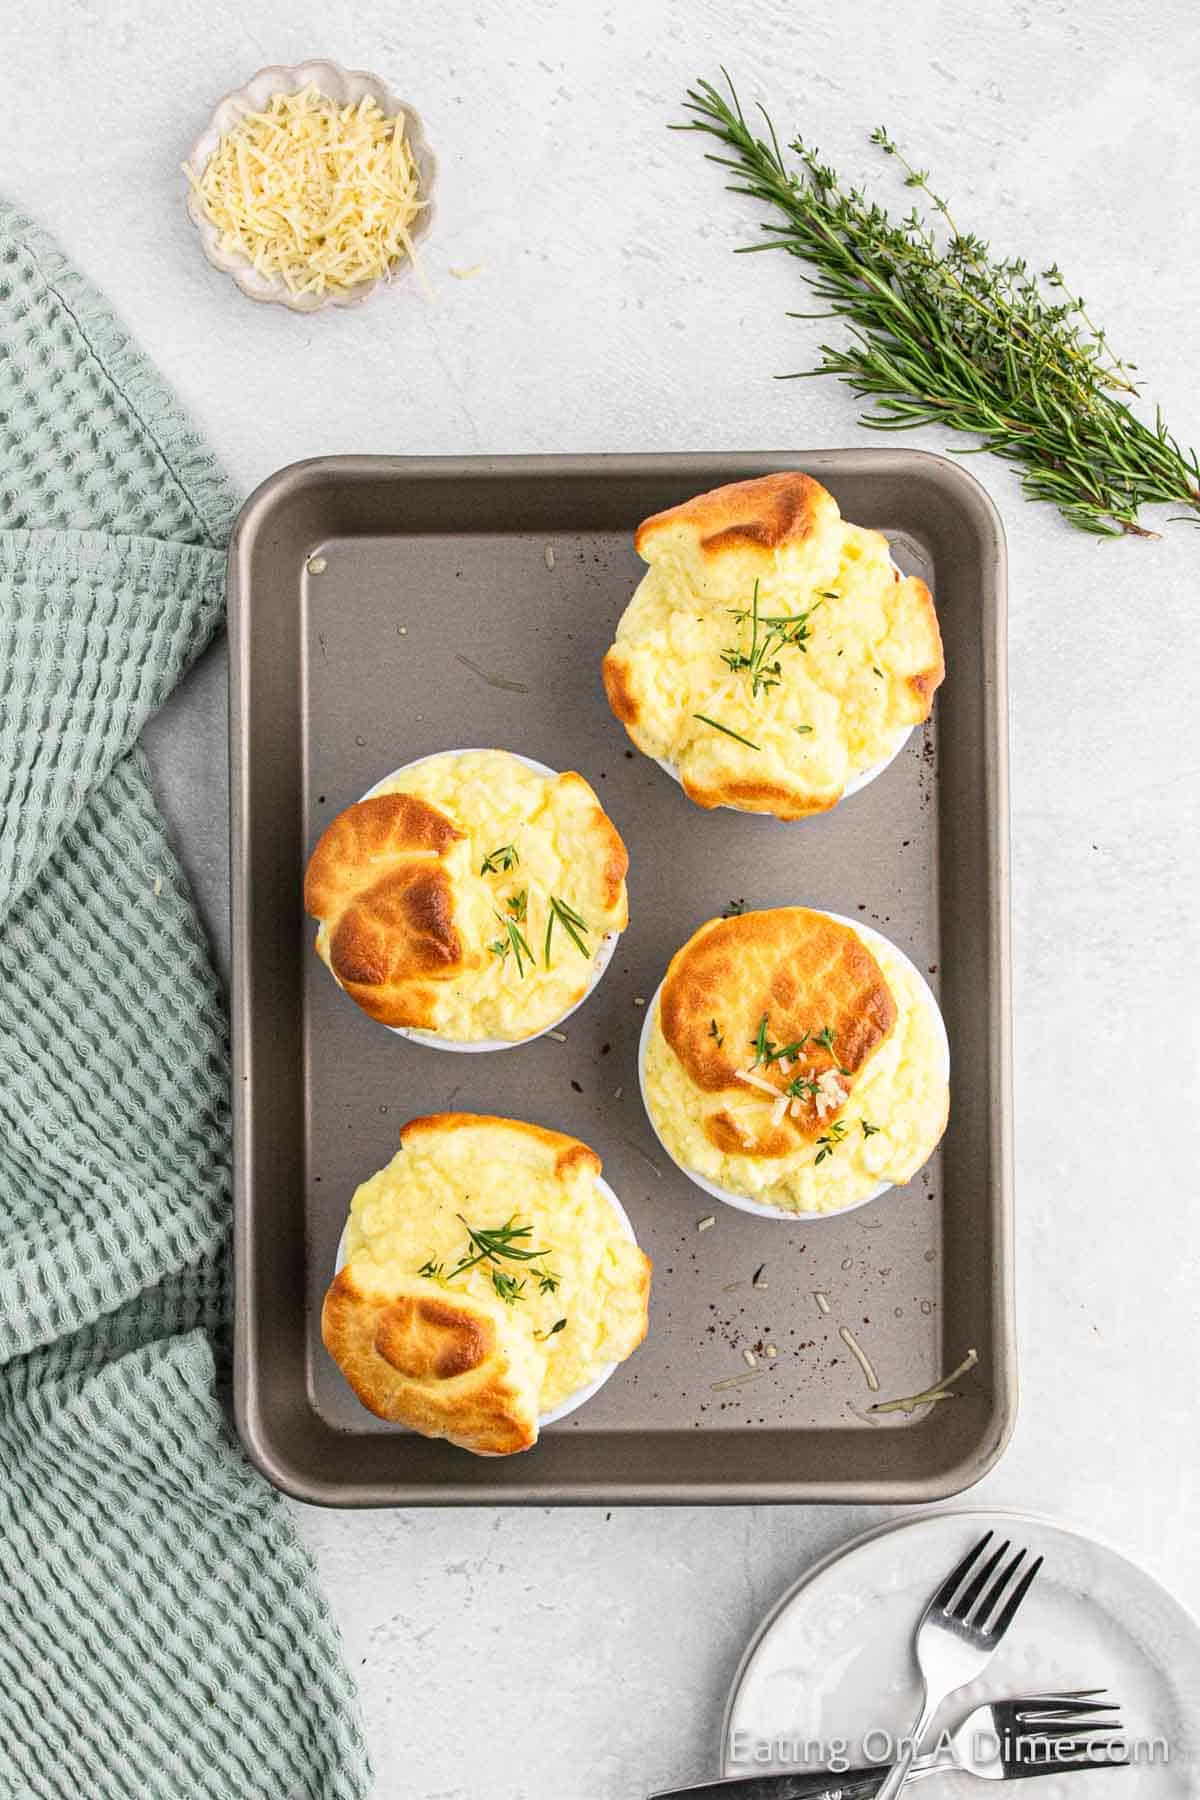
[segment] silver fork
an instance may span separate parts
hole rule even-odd
[[[921,1712],[878,1792],[877,1800],[894,1800],[908,1779],[921,1742],[943,1701],[981,1675],[1008,1630],[1043,1562],[1039,1556],[1021,1570],[1028,1553],[1020,1548],[1008,1563],[1004,1560],[1011,1546],[1007,1539],[985,1562],[980,1560],[994,1536],[989,1530],[960,1562],[930,1600],[916,1631],[916,1655],[925,1688]]]
[[[1103,1690],[1081,1690],[980,1705],[961,1722],[944,1748],[916,1759],[909,1772],[909,1781],[954,1770],[995,1781],[1123,1765],[1127,1759],[1116,1702],[1098,1697]],[[869,1800],[878,1793],[887,1772],[882,1766],[851,1768],[837,1775],[812,1769],[737,1777],[651,1794],[647,1800]]]

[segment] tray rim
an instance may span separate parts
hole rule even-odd
[[[234,1423],[249,1459],[276,1489],[303,1503],[334,1507],[497,1505],[927,1504],[952,1498],[980,1482],[1002,1457],[1015,1429],[1019,1398],[1014,1269],[1012,997],[1006,538],[998,508],[977,478],[949,458],[916,448],[888,446],[812,450],[481,454],[436,456],[349,453],[303,458],[274,471],[247,497],[235,521],[228,550],[232,1114],[233,1126]],[[995,615],[992,636],[994,738],[989,742],[994,860],[988,874],[995,901],[989,950],[1001,1002],[997,1030],[991,1292],[995,1328],[989,1367],[993,1373],[990,1430],[947,1466],[921,1478],[760,1480],[706,1479],[688,1485],[604,1480],[567,1487],[535,1477],[497,1489],[469,1480],[431,1483],[332,1480],[295,1462],[273,1435],[262,1407],[256,1374],[245,1351],[253,1302],[245,1274],[253,1233],[252,1183],[242,1155],[251,1100],[249,944],[244,822],[251,762],[243,731],[251,631],[243,571],[258,533],[281,502],[332,477],[351,482],[384,478],[585,477],[611,472],[631,477],[709,471],[715,463],[741,479],[774,467],[802,468],[817,475],[886,476],[905,470],[942,490],[977,540],[982,576],[994,593]],[[822,1427],[804,1427],[796,1435],[822,1435]]]

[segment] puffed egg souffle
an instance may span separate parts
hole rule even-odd
[[[454,1049],[496,1049],[537,1036],[568,1015],[598,980],[628,919],[625,845],[590,785],[576,772],[559,773],[502,749],[470,749],[431,755],[392,774],[333,820],[314,848],[305,877],[305,907],[318,922],[315,949],[347,994],[374,1019],[423,1041]]]
[[[401,1132],[401,1148],[391,1162],[359,1187],[352,1200],[341,1265],[326,1295],[322,1316],[323,1341],[362,1404],[379,1417],[480,1454],[504,1455],[530,1448],[544,1425],[587,1398],[641,1343],[647,1328],[651,1268],[616,1197],[602,1178],[600,1157],[576,1138],[511,1119],[447,1113],[410,1121]]]
[[[689,796],[705,809],[721,806],[793,819],[828,810],[888,765],[914,725],[927,719],[945,668],[932,594],[922,580],[900,574],[883,534],[845,522],[832,495],[807,474],[783,472],[718,488],[645,520],[635,535],[635,548],[649,567],[621,619],[601,670],[609,703],[637,747],[675,773]]]
[[[907,957],[875,930],[821,911],[788,907],[710,920],[676,953],[646,1015],[640,1058],[642,1093],[650,1122],[670,1157],[705,1191],[735,1206],[767,1216],[815,1216],[845,1211],[911,1179],[933,1153],[946,1127],[949,1103],[949,1050],[944,1024],[932,992]]]

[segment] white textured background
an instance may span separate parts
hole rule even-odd
[[[784,258],[733,259],[755,224],[751,205],[725,195],[697,140],[666,134],[688,80],[728,61],[746,97],[768,98],[782,128],[803,130],[851,177],[881,174],[865,136],[883,120],[951,196],[962,221],[1039,264],[1058,258],[1189,442],[1200,439],[1197,331],[1200,27],[1192,0],[850,1],[819,9],[777,0],[350,4],[343,0],[49,2],[0,13],[0,179],[109,294],[246,489],[282,463],[314,453],[807,447],[865,442],[850,395],[832,383],[774,384],[771,374],[806,365],[823,328],[783,317],[808,303],[797,269]],[[1179,525],[1163,543],[1097,544],[1026,504],[1002,467],[973,461],[1004,513],[1010,539],[1020,1315],[1025,1393],[1015,1443],[978,1498],[1054,1512],[1117,1541],[1195,1606],[1200,1600],[1196,1515],[1197,1047],[1200,751],[1196,702],[1200,535]],[[883,1515],[858,1509],[302,1514],[359,1673],[383,1800],[618,1800],[714,1769],[720,1705],[742,1644],[763,1609],[810,1559]],[[436,305],[409,284],[355,312],[306,320],[251,306],[203,264],[182,210],[178,163],[217,97],[263,63],[316,54],[377,70],[419,106],[442,162],[440,217],[428,254]],[[224,803],[204,747],[218,730],[218,666],[176,714],[174,794],[191,800],[188,857],[211,898]],[[459,283],[446,271],[480,262],[480,278]]]

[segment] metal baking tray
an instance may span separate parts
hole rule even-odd
[[[466,458],[335,457],[300,463],[275,474],[245,503],[230,549],[233,1021],[235,1088],[236,1417],[247,1451],[275,1485],[304,1500],[329,1504],[914,1501],[946,1497],[980,1478],[1002,1451],[1015,1414],[1011,1239],[1004,542],[996,511],[975,479],[944,459],[904,449],[798,453]],[[885,530],[901,565],[928,578],[937,600],[949,671],[930,724],[879,779],[830,814],[795,824],[694,807],[665,772],[631,750],[601,691],[599,662],[640,572],[631,533],[644,516],[712,486],[785,467],[805,468],[831,489],[849,519]],[[595,1398],[519,1457],[482,1459],[382,1424],[360,1407],[320,1344],[319,1309],[353,1188],[391,1156],[406,1118],[446,1108],[513,1114],[574,1133],[595,1147],[655,1266],[649,1337]],[[864,918],[907,950],[938,990],[952,1045],[952,1119],[940,1153],[909,1187],[848,1215],[808,1223],[756,1219],[711,1202],[666,1161],[641,1110],[635,1057],[643,1010],[675,948],[709,915],[797,901]],[[556,1038],[478,1057],[447,1054],[391,1035],[342,997],[314,954],[301,903],[302,867],[323,825],[388,771],[428,751],[480,744],[502,746],[589,777],[629,844],[631,924],[600,987]],[[868,1414],[871,1401],[923,1391],[974,1348],[980,1361],[952,1399],[915,1413]],[[840,1332],[852,1332],[879,1373],[877,1397]],[[747,1349],[766,1371],[732,1389],[716,1385],[748,1372]]]

